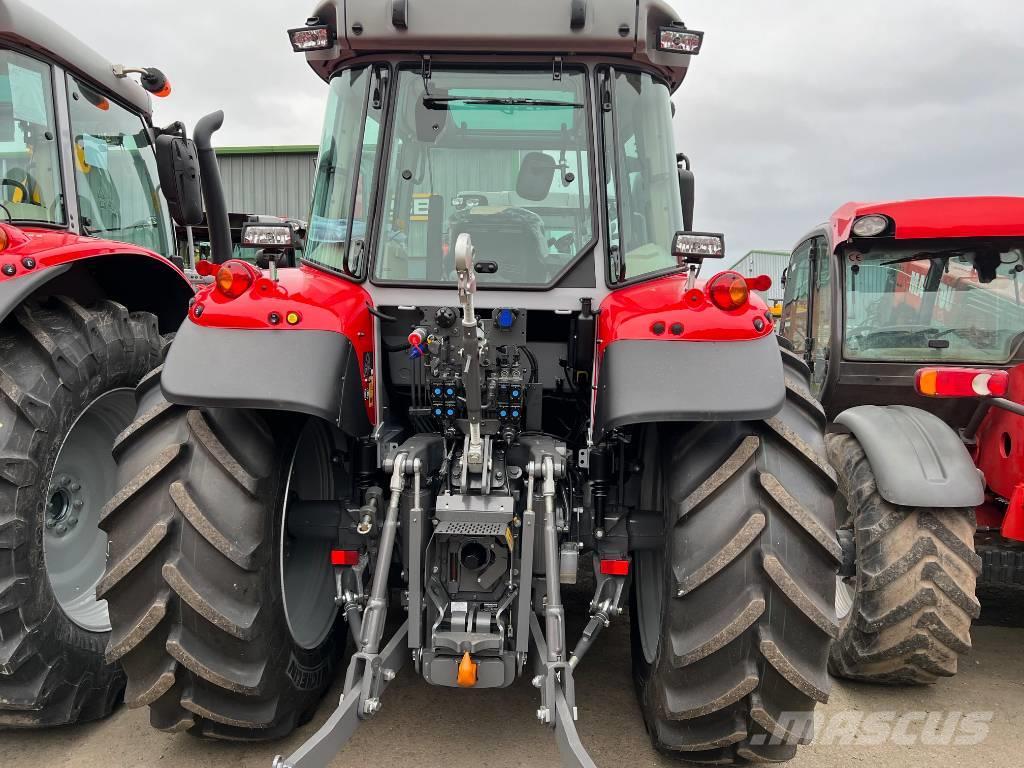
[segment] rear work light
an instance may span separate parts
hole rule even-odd
[[[917,371],[915,378],[915,387],[920,394],[930,397],[1003,397],[1008,393],[1009,375],[1007,371],[963,368],[954,368],[924,368]]]
[[[319,19],[311,19],[307,26],[288,30],[289,39],[295,52],[301,52],[330,49],[334,43],[334,33],[328,25],[317,23]]]
[[[218,291],[229,298],[234,299],[244,294],[253,284],[257,275],[254,267],[243,261],[236,259],[231,259],[220,266],[216,274],[215,284]]]
[[[724,258],[724,235],[717,233],[708,233],[679,231],[674,234],[672,246],[672,254],[680,265],[690,263],[699,263],[708,258]]]
[[[291,248],[294,243],[294,237],[290,226],[286,224],[254,225],[245,225],[242,231],[241,245],[245,247],[268,248]]]
[[[683,54],[696,55],[700,53],[703,40],[704,32],[684,29],[686,27],[675,26],[664,26],[659,28],[657,46],[658,50]]]
[[[747,281],[742,275],[733,271],[725,271],[712,278],[708,283],[707,291],[710,301],[718,308],[727,311],[737,310],[745,306],[749,299],[749,289]]]

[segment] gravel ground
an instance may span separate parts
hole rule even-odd
[[[836,682],[829,704],[818,709],[822,716],[814,745],[801,748],[790,768],[915,767],[943,768],[959,765],[981,768],[1020,764],[1020,736],[1024,731],[1024,629],[981,625],[973,630],[974,648],[956,677],[931,687],[894,689]],[[428,687],[407,666],[385,694],[382,713],[359,729],[350,745],[332,762],[332,768],[468,768],[482,765],[492,768],[543,768],[558,766],[554,737],[536,722],[537,692],[524,679],[506,691],[465,691]],[[4,768],[112,768],[269,768],[274,755],[292,751],[328,716],[339,692],[336,687],[324,701],[314,720],[282,743],[255,745],[224,744],[158,732],[148,727],[148,711],[121,709],[105,722],[48,731],[0,733],[0,765]],[[598,766],[684,766],[651,750],[633,693],[629,665],[629,631],[625,619],[606,631],[578,670],[579,733]],[[987,610],[985,616],[999,624],[1000,611]]]

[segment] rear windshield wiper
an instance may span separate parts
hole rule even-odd
[[[448,104],[455,103],[475,105],[506,106],[557,107],[579,109],[585,107],[582,103],[554,100],[528,98],[498,97],[441,96],[424,96],[423,101],[425,107],[435,109],[444,109]]]
[[[948,259],[957,256],[963,256],[966,252],[953,250],[947,251],[933,251],[931,252],[925,251],[902,257],[880,263],[884,266],[901,264],[921,260],[929,260],[937,258]]]

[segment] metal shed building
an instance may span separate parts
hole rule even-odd
[[[766,292],[759,292],[770,306],[783,300],[784,288],[782,284],[782,274],[788,264],[790,253],[785,251],[752,250],[734,264],[733,269],[746,277],[752,277],[760,275],[768,275],[772,281],[772,287]]]
[[[309,213],[318,147],[314,145],[223,147],[216,149],[226,197],[228,211],[237,213],[262,214],[306,220]]]

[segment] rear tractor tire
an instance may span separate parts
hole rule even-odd
[[[856,576],[838,581],[836,609],[840,620],[840,632],[831,652],[830,669],[835,676],[884,684],[929,684],[957,673],[958,658],[969,651],[971,622],[981,612],[974,588],[983,563],[974,550],[975,517],[972,509],[939,509],[904,507],[888,503],[878,493],[873,472],[861,445],[852,435],[838,434],[828,436],[828,454],[839,475],[840,496],[846,500],[847,518],[841,526],[853,529],[857,554]]]
[[[111,539],[110,563],[98,590],[109,603],[113,629],[106,657],[122,662],[128,679],[125,701],[131,707],[149,706],[154,728],[228,740],[254,741],[283,737],[309,717],[332,677],[337,616],[329,540],[293,540],[286,525],[288,499],[331,500],[343,471],[332,462],[335,447],[322,421],[279,418],[273,429],[268,417],[253,411],[230,409],[190,409],[169,404],[161,394],[158,374],[143,381],[137,391],[137,418],[114,445],[120,490],[105,507],[101,524]]]
[[[785,761],[813,736],[813,707],[828,698],[830,687],[827,665],[829,645],[837,630],[834,608],[835,577],[841,558],[833,517],[834,473],[827,460],[824,444],[825,415],[808,390],[808,370],[796,356],[782,351],[787,388],[785,404],[778,414],[764,421],[722,422],[663,428],[660,433],[660,476],[650,485],[661,486],[668,533],[664,551],[636,553],[632,614],[634,680],[649,733],[656,748],[686,761],[725,764]]]
[[[143,377],[160,362],[163,344],[154,315],[128,312],[123,306],[106,300],[87,308],[66,297],[22,304],[0,327],[0,728],[47,727],[94,720],[107,716],[120,700],[126,681],[119,667],[105,663],[104,652],[110,628],[107,605],[94,596],[106,562],[107,537],[98,526],[102,506],[116,488],[114,463],[109,451],[117,434],[130,423],[134,410],[133,389]]]

